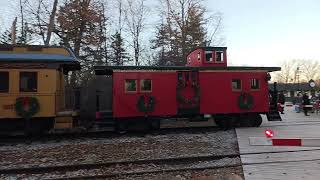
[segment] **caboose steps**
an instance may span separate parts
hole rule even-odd
[[[282,121],[281,117],[278,111],[271,111],[266,114],[268,121]]]
[[[268,113],[266,114],[268,121],[282,121],[281,117],[279,113],[276,105],[270,105],[270,108]]]

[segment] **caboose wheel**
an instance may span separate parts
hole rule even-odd
[[[123,120],[117,120],[116,123],[116,132],[120,134],[125,134],[127,132],[128,128],[128,123]]]
[[[219,127],[223,130],[227,130],[234,127],[236,121],[235,117],[231,116],[215,116],[214,118],[215,122],[218,126]]]
[[[160,119],[151,119],[150,122],[151,120],[150,125],[150,129],[153,130],[159,130],[160,128]]]
[[[251,122],[251,126],[254,127],[259,127],[262,123],[262,119],[261,115],[257,114],[255,115],[250,118]]]
[[[240,127],[250,127],[251,125],[251,119],[248,117],[241,117],[240,120]]]

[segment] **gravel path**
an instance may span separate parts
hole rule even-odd
[[[20,144],[12,146],[0,146],[0,169],[39,166],[43,166],[71,164],[104,162],[113,161],[132,160],[147,159],[194,156],[217,155],[234,154],[239,153],[236,135],[234,130],[224,131],[208,131],[193,133],[183,133],[160,135],[147,135],[144,137],[123,137],[108,139],[94,139],[82,141],[80,140],[56,142],[25,144]],[[242,169],[240,173],[239,168],[229,168],[231,173],[242,175]],[[81,171],[72,175],[83,174],[93,174],[94,170]],[[14,175],[2,176],[3,178],[18,177]],[[33,176],[31,177],[43,179],[44,177],[40,175]],[[185,175],[180,176],[189,179],[193,176]],[[173,178],[180,173],[171,173]],[[221,161],[220,163],[231,163],[228,161]],[[145,177],[143,176],[137,176],[137,179]],[[240,163],[239,159],[234,163]],[[99,174],[99,169],[95,172]],[[206,163],[198,163],[202,165]],[[153,179],[150,174],[150,179]]]

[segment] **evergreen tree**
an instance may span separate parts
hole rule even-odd
[[[162,16],[162,23],[157,27],[157,31],[156,38],[152,40],[153,48],[157,50],[159,59],[157,64],[162,65],[176,65],[180,66],[186,64],[186,57],[188,53],[198,46],[205,46],[207,31],[205,27],[207,20],[205,16],[206,9],[202,5],[202,1],[194,0],[166,0],[161,4],[164,4],[163,9],[160,15]]]
[[[118,66],[122,66],[123,65],[127,62],[131,60],[126,56],[126,52],[124,48],[124,44],[123,39],[120,33],[118,31],[113,35],[112,35],[111,39],[112,43],[111,45],[112,53],[110,58],[112,63],[113,64]]]
[[[0,36],[0,44],[12,44],[12,41],[11,32],[8,30],[4,31]]]
[[[72,86],[78,85],[88,81],[92,77],[93,73],[93,66],[98,63],[101,64],[106,56],[106,48],[105,44],[106,38],[105,34],[106,29],[105,28],[104,5],[98,0],[66,0],[64,4],[60,8],[57,15],[57,20],[58,24],[57,29],[55,32],[60,38],[62,44],[72,49],[77,57],[80,57],[82,68],[81,72],[73,72],[69,81]]]

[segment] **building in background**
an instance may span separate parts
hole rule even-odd
[[[306,93],[310,96],[314,97],[318,97],[320,93],[320,90],[318,86],[312,87],[311,87],[309,83],[305,82],[306,83],[281,83],[277,84],[277,89],[280,93],[281,90],[284,94],[286,98],[286,101],[293,102],[295,102],[295,100],[298,96],[299,91],[300,92],[302,93]],[[273,89],[273,84],[269,84],[269,89]]]

